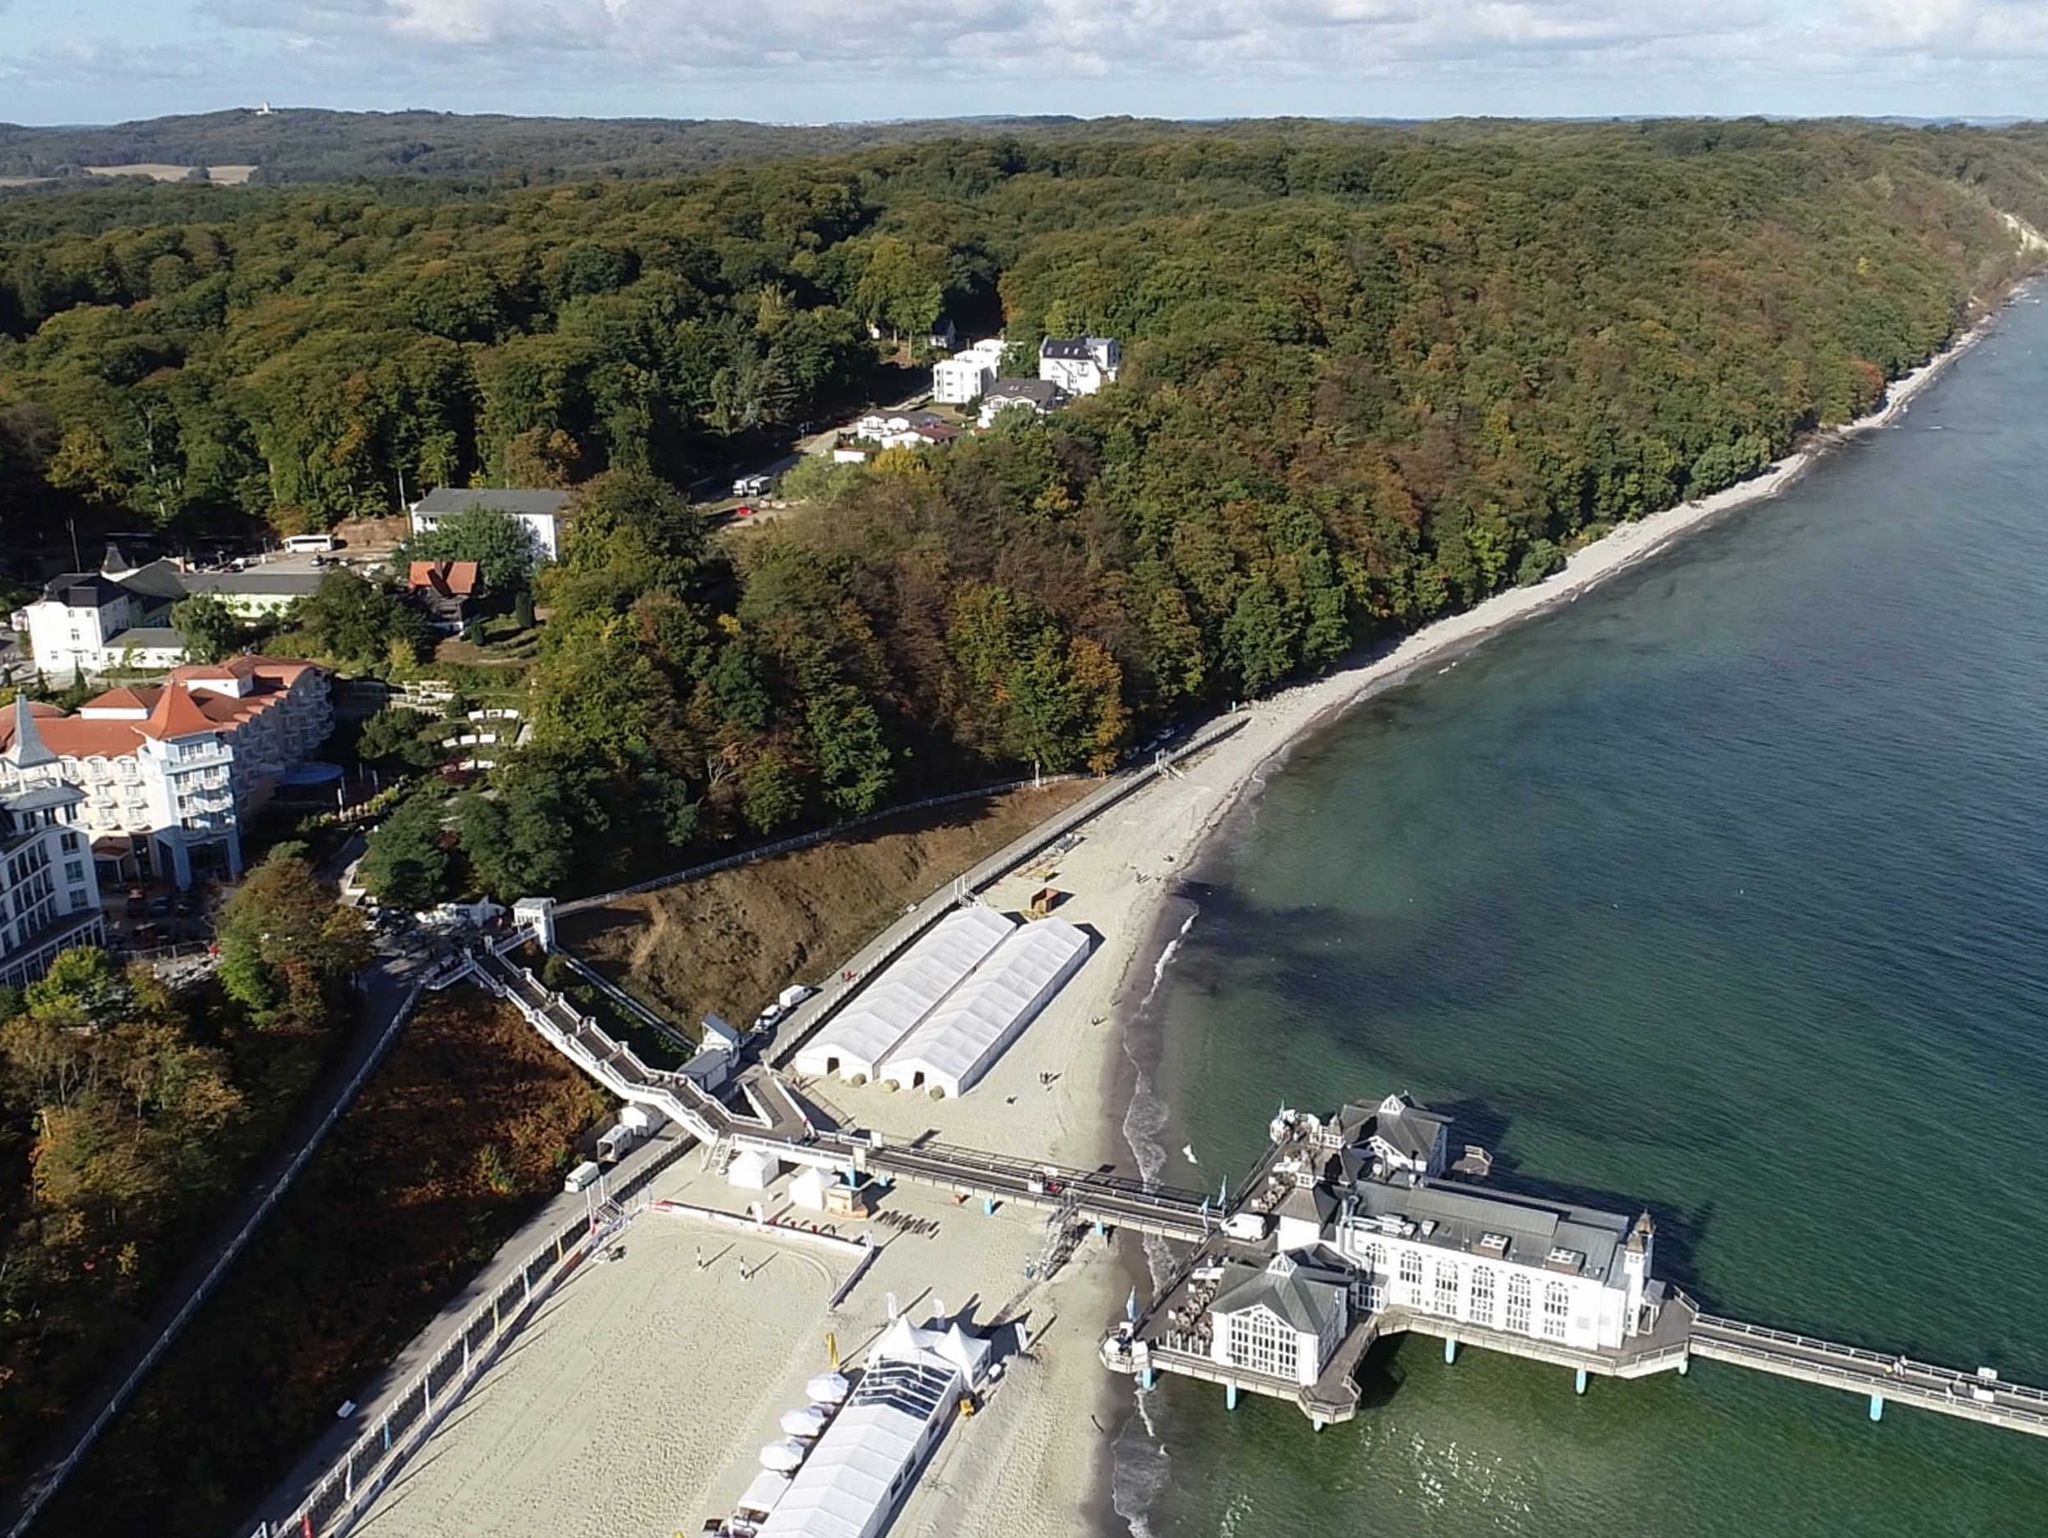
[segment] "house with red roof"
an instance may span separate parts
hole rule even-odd
[[[440,629],[452,632],[461,630],[470,617],[473,605],[484,595],[484,583],[479,563],[472,560],[417,560],[410,563],[407,581],[408,596],[424,610],[431,624]]]

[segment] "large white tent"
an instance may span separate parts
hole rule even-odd
[[[1086,932],[1059,919],[1043,919],[1013,932],[888,1054],[881,1065],[880,1078],[896,1086],[958,1096],[974,1084],[1086,960],[1090,942]]]
[[[886,1055],[1015,928],[1015,921],[984,907],[967,906],[948,914],[895,961],[848,1006],[832,1017],[795,1056],[798,1071],[812,1075],[837,1074],[845,1079],[873,1078]]]
[[[825,1431],[758,1532],[758,1538],[872,1538],[883,1531],[910,1489],[914,1477],[942,1435],[962,1392],[985,1377],[991,1352],[988,1341],[966,1334],[957,1324],[942,1328],[918,1328],[899,1316],[871,1351],[854,1395]]]

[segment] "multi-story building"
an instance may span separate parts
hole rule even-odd
[[[969,348],[933,364],[932,400],[937,403],[957,406],[972,403],[1000,375],[1006,344],[1002,338],[989,338],[978,341]]]
[[[85,795],[64,779],[58,757],[40,737],[38,712],[24,697],[17,697],[6,719],[8,741],[0,757],[0,983],[18,987],[38,979],[63,949],[104,941],[104,922],[89,838],[78,818]]]
[[[1449,1120],[1395,1094],[1375,1106],[1348,1106],[1327,1121],[1299,1116],[1275,1122],[1275,1137],[1287,1151],[1274,1167],[1291,1175],[1295,1185],[1271,1210],[1279,1251],[1332,1251],[1354,1272],[1359,1300],[1366,1312],[1406,1311],[1580,1349],[1617,1349],[1644,1326],[1654,1239],[1651,1220],[1498,1190],[1446,1176]]]
[[[1118,378],[1121,361],[1120,343],[1116,339],[1095,337],[1063,338],[1046,337],[1042,340],[1039,355],[1039,379],[1053,383],[1069,396],[1091,395]]]
[[[265,803],[285,771],[311,757],[330,732],[333,720],[328,675],[314,664],[242,655],[221,664],[176,667],[164,684],[113,689],[85,703],[76,715],[36,714],[34,723],[64,782],[83,793],[77,821],[90,836],[105,881],[166,877],[182,888],[206,870],[241,872],[240,820]],[[0,759],[0,794],[13,776]]]

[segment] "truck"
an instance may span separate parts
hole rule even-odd
[[[573,1168],[564,1180],[564,1192],[570,1194],[582,1192],[598,1182],[602,1178],[603,1170],[598,1163],[591,1161],[584,1161]]]
[[[763,474],[752,474],[739,477],[733,482],[732,495],[736,497],[746,497],[763,496],[770,490],[773,483],[770,476]]]

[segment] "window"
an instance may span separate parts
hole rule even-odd
[[[1376,1312],[1384,1308],[1386,1301],[1385,1275],[1387,1260],[1385,1246],[1375,1243],[1368,1243],[1362,1249],[1362,1265],[1365,1272],[1365,1305],[1370,1310]]]
[[[1421,1254],[1411,1250],[1401,1253],[1399,1264],[1399,1277],[1404,1286],[1412,1290],[1420,1290],[1423,1278],[1423,1266]]]
[[[1455,1262],[1439,1259],[1434,1268],[1434,1313],[1447,1317],[1456,1317],[1459,1288],[1459,1271]]]
[[[65,868],[66,880],[71,883],[78,883],[84,881],[84,866],[81,860],[66,861]]]
[[[82,891],[75,891],[71,894],[70,903],[70,909],[75,912],[85,910],[89,905],[89,901],[86,893]]]
[[[1490,1267],[1478,1266],[1473,1269],[1469,1289],[1468,1318],[1473,1322],[1490,1328],[1495,1325],[1495,1273]]]
[[[77,833],[67,831],[61,835],[61,846],[65,853],[75,852],[79,849],[81,841]]]
[[[1299,1377],[1299,1342],[1296,1333],[1263,1307],[1255,1307],[1226,1317],[1229,1333],[1228,1358],[1231,1365],[1296,1382]]]
[[[1530,1333],[1531,1285],[1528,1277],[1517,1275],[1509,1277],[1506,1302],[1505,1328],[1510,1332],[1525,1335]]]
[[[1543,1336],[1548,1339],[1562,1340],[1566,1332],[1566,1322],[1569,1312],[1569,1289],[1564,1283],[1552,1281],[1546,1284],[1544,1299]]]

